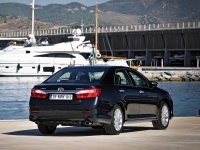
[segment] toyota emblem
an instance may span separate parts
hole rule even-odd
[[[64,90],[64,88],[60,87],[59,89],[58,87],[58,92],[63,92]]]

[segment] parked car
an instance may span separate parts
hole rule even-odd
[[[96,128],[103,128],[107,134],[116,135],[120,134],[122,131],[124,122],[129,121],[143,120],[150,121],[156,129],[167,129],[170,120],[173,116],[173,102],[168,92],[158,88],[156,82],[151,82],[139,72],[131,68],[118,66],[77,66],[75,67],[70,67],[64,68],[51,76],[42,83],[34,86],[31,91],[30,102],[29,101],[30,114],[29,119],[37,124],[39,131],[43,134],[53,134],[58,125],[67,126],[82,126]]]

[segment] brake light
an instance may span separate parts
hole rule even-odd
[[[85,98],[91,98],[98,97],[100,95],[101,91],[101,89],[99,88],[86,88],[76,93],[76,95],[78,99]]]
[[[31,90],[31,95],[32,97],[41,98],[46,98],[47,94],[47,93],[38,88],[34,88],[32,89]]]

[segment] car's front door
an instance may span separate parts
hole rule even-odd
[[[131,77],[137,88],[140,94],[139,111],[139,118],[143,118],[156,117],[158,101],[157,95],[155,89],[150,87],[150,84],[148,80],[139,73],[133,70],[127,70],[127,71]]]
[[[140,102],[139,115],[142,118],[153,117],[157,117],[156,116],[158,109],[158,98],[154,92],[155,92],[152,88],[146,87],[141,87],[141,92],[142,90]]]

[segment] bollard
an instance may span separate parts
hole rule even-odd
[[[199,59],[197,59],[197,69],[199,69]]]
[[[161,68],[163,68],[163,59],[161,59]]]

